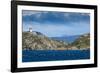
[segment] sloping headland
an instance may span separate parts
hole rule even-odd
[[[64,41],[52,39],[39,32],[34,31],[32,32],[23,32],[22,35],[22,46],[23,50],[84,50],[89,49],[90,45],[90,34],[86,34],[82,35],[72,43],[68,44],[70,43]]]

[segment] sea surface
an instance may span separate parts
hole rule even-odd
[[[23,50],[22,53],[22,62],[33,62],[46,61],[54,61],[67,60],[75,60],[86,59],[90,59],[90,50]]]

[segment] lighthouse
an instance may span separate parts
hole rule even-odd
[[[32,32],[32,27],[29,27],[29,32]]]

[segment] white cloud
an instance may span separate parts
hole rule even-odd
[[[22,14],[23,12],[23,16],[36,14],[42,13],[38,11],[28,10],[23,10]]]
[[[87,13],[81,13],[81,15],[89,16],[91,14]]]

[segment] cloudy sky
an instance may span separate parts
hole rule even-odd
[[[70,12],[58,12],[48,11],[50,12],[46,11],[37,11],[23,10],[22,13],[23,31],[28,31],[30,26],[31,27],[33,28],[33,31],[37,31],[42,33],[46,35],[46,36],[53,37],[57,37],[71,35],[80,35],[85,33],[89,33],[90,31],[90,17],[89,13],[78,13],[72,12],[74,13]]]

